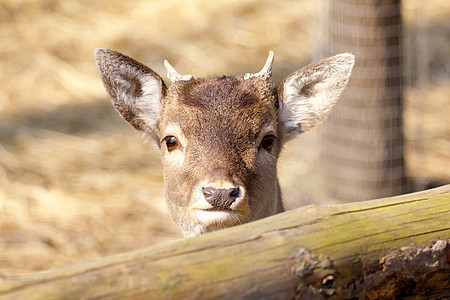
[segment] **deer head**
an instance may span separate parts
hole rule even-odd
[[[354,56],[350,54],[341,54],[315,62],[289,75],[275,89],[268,81],[272,73],[273,53],[269,52],[269,58],[261,71],[240,76],[226,76],[210,78],[195,78],[191,75],[181,75],[165,60],[165,64],[171,84],[168,89],[160,76],[148,67],[118,52],[108,49],[96,49],[95,57],[101,78],[115,108],[130,125],[149,136],[160,149],[163,166],[166,199],[172,218],[187,237],[263,218],[283,211],[277,176],[277,159],[284,143],[297,135],[313,128],[325,119],[340,96],[349,79],[354,62]]]

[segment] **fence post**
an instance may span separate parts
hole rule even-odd
[[[320,129],[320,153],[318,161],[318,176],[326,197],[344,202],[377,198],[401,194],[407,192],[403,151],[402,104],[402,25],[400,0],[371,0],[367,1],[351,0],[331,0],[327,2],[324,23],[324,36],[323,55],[327,56],[342,52],[352,52],[356,57],[356,63],[349,83],[337,106],[328,119]]]

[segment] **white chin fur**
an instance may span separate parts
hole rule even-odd
[[[225,225],[236,220],[235,212],[231,211],[223,211],[201,210],[195,210],[195,214],[197,218],[197,220],[204,224],[210,224]]]
[[[202,234],[237,225],[244,222],[240,221],[239,214],[235,211],[217,211],[197,209],[191,210],[192,218],[196,219],[195,223],[192,227],[186,228],[181,227],[183,232],[184,237],[194,237]]]

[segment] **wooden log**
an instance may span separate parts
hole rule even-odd
[[[251,223],[189,239],[178,240],[145,249],[51,271],[6,278],[0,281],[0,299],[213,299],[217,298],[236,299],[335,299],[358,298],[373,299],[405,297],[419,295],[431,298],[450,294],[450,184],[436,189],[384,199],[326,207],[308,206]]]

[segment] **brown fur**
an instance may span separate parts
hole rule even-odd
[[[159,75],[143,65],[113,50],[99,49],[96,54],[97,63],[102,79],[116,109],[133,127],[144,132],[156,140],[161,152],[164,174],[166,197],[171,215],[185,236],[191,236],[263,218],[283,211],[276,166],[282,144],[296,132],[315,126],[324,118],[336,101],[347,81],[353,64],[353,58],[348,55],[337,56],[326,61],[315,63],[312,69],[307,68],[289,75],[278,89],[278,94],[265,78],[255,77],[250,78],[225,76],[205,79],[177,80],[167,89]],[[311,123],[305,123],[298,112],[317,113],[319,120],[309,117],[304,119]],[[166,145],[167,137],[175,137],[177,141],[176,147],[171,150]],[[274,145],[265,146],[262,139],[272,141]],[[315,103],[308,103],[308,98],[317,99]],[[309,72],[311,80],[302,75]],[[233,195],[225,191],[236,191]],[[343,72],[338,70],[344,65]],[[311,111],[319,107],[317,112]]]

